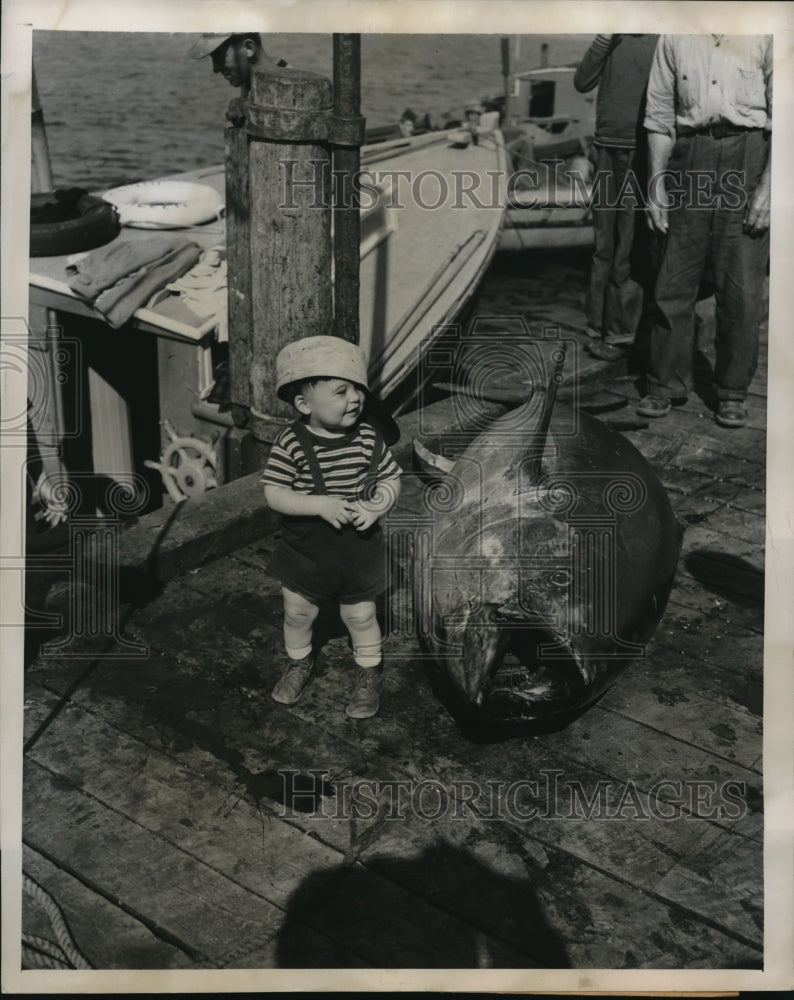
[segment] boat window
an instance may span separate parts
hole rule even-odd
[[[545,80],[532,83],[528,113],[530,117],[552,117],[554,113],[555,82]]]

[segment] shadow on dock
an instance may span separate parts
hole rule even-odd
[[[388,857],[372,858],[366,868],[348,863],[307,877],[289,899],[284,922],[276,940],[276,965],[281,968],[357,967],[355,955],[367,956],[360,964],[386,968],[567,968],[571,966],[561,938],[550,927],[529,882],[500,875],[479,862],[471,853],[443,842],[427,849],[412,861]],[[406,886],[450,914],[448,931],[439,922],[431,940],[421,919],[421,905],[389,905],[388,883]],[[482,911],[499,912],[505,942],[486,937],[477,927],[477,914]],[[333,926],[335,939],[346,942],[343,950],[332,940],[316,933]]]

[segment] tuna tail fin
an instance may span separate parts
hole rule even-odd
[[[540,477],[542,459],[547,439],[558,386],[562,379],[562,371],[566,358],[566,346],[564,341],[556,352],[556,360],[554,369],[545,392],[545,397],[538,424],[533,436],[534,437],[527,465],[530,482],[537,482]]]

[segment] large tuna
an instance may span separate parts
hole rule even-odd
[[[446,462],[446,477],[430,486],[426,501],[430,514],[414,548],[414,599],[421,639],[465,708],[464,718],[501,728],[532,722],[535,729],[563,726],[599,698],[633,659],[640,656],[664,613],[680,551],[682,534],[662,485],[647,461],[629,441],[594,418],[553,401],[552,392],[540,414],[525,406],[493,420],[453,462]],[[415,445],[426,467],[445,468],[419,442]]]

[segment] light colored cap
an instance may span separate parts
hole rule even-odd
[[[470,101],[464,106],[464,111],[474,111],[482,113],[485,109],[480,99],[475,98]]]
[[[233,37],[233,33],[203,33],[199,39],[192,45],[188,53],[190,57],[198,59],[210,55],[218,48]]]
[[[278,354],[276,360],[277,394],[290,383],[316,377],[326,377],[346,379],[368,389],[366,365],[363,353],[358,346],[336,336],[315,336],[301,339],[286,345]]]

